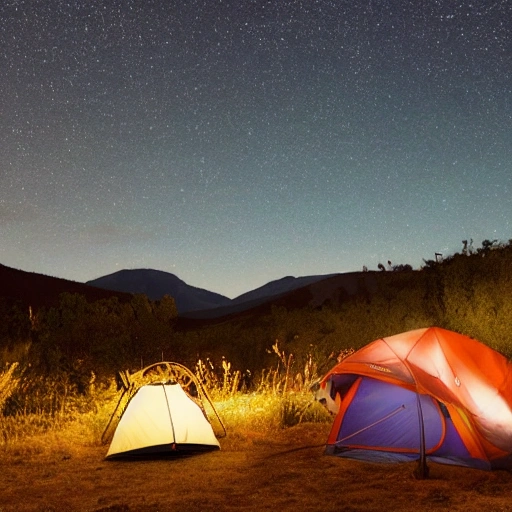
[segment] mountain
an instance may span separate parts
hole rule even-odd
[[[104,289],[135,294],[145,294],[150,300],[159,300],[165,295],[171,296],[175,301],[177,309],[180,314],[198,310],[208,310],[230,305],[232,300],[222,295],[189,285],[173,274],[162,271],[147,269],[137,269],[129,270],[125,269],[87,282],[86,284]]]
[[[0,264],[0,297],[10,300],[19,301],[36,309],[44,306],[50,307],[58,304],[59,295],[63,293],[80,294],[86,297],[91,302],[102,299],[106,299],[115,296],[119,297],[121,301],[130,301],[131,295],[93,287],[85,284],[35,273],[20,270],[5,266]]]
[[[323,280],[339,274],[331,274],[329,275],[321,275],[298,277],[289,276],[276,280],[270,282],[254,290],[245,293],[233,299],[232,304],[239,304],[283,294],[319,281]]]
[[[124,270],[86,282],[86,284],[106,289],[130,293],[139,293],[147,295],[151,300],[160,300],[165,294],[174,298],[179,314],[191,318],[217,318],[249,309],[297,289],[319,281],[324,280],[338,274],[316,276],[296,277],[289,276],[268,283],[256,289],[243,294],[232,300],[222,295],[189,285],[173,274],[162,271],[147,269],[137,269],[133,270]]]
[[[352,295],[358,291],[361,280],[360,273],[321,275],[298,277],[288,276],[268,283],[258,288],[231,299],[222,295],[189,285],[173,274],[162,271],[147,269],[123,270],[83,283],[17,270],[0,264],[0,297],[18,300],[35,308],[56,305],[60,294],[65,292],[82,294],[90,301],[116,296],[125,301],[131,300],[132,294],[146,294],[150,300],[159,300],[165,295],[171,296],[175,301],[180,317],[192,320],[212,320],[259,308],[270,308],[272,303],[286,305],[290,303],[317,305],[332,298],[333,294],[340,293]],[[371,278],[368,272],[366,279]]]
[[[308,307],[317,308],[329,303],[341,302],[348,297],[360,294],[366,296],[375,294],[377,290],[377,280],[381,272],[353,272],[349,273],[300,277],[301,278],[287,277],[271,282],[257,289],[233,299],[230,305],[214,309],[189,312],[180,316],[180,325],[186,326],[191,325],[196,321],[202,323],[214,322],[243,313],[256,314],[265,314],[274,306],[292,309]]]
[[[243,294],[233,299],[229,305],[218,307],[214,309],[200,310],[188,312],[180,316],[192,319],[214,319],[230,315],[252,309],[269,302],[289,293],[317,282],[322,281],[340,274],[332,274],[328,275],[322,275],[299,277],[288,276],[277,280],[272,281],[258,288]]]

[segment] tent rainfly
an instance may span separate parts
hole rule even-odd
[[[419,461],[417,477],[423,478],[428,475],[426,460],[481,469],[512,468],[512,365],[505,357],[485,345],[466,336],[435,327],[411,331],[374,341],[338,363],[320,382],[320,390],[327,394],[328,407],[336,412],[335,420],[327,442],[326,453],[339,456],[377,462]]]

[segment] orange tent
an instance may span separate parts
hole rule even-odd
[[[512,365],[505,357],[485,345],[466,336],[436,327],[430,327],[376,340],[341,361],[322,380],[320,385],[335,403],[337,414],[327,445],[327,453],[370,461],[407,461],[420,459],[486,469],[512,466]]]

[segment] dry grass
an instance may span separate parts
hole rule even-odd
[[[330,426],[324,423],[304,423],[293,427],[272,432],[244,431],[229,432],[223,442],[221,451],[186,458],[120,462],[105,462],[106,446],[84,446],[79,440],[51,433],[28,441],[1,452],[2,478],[0,482],[0,511],[48,512],[64,510],[73,511],[146,511],[237,510],[366,511],[448,510],[453,511],[512,511],[512,476],[506,472],[488,472],[431,464],[429,480],[417,481],[412,476],[414,464],[384,465],[362,463],[323,455],[323,448]]]
[[[16,390],[18,386],[20,381],[19,377],[15,375],[15,372],[18,367],[18,363],[14,363],[10,364],[5,364],[5,370],[0,373],[0,413],[3,411],[4,405],[7,400]]]
[[[314,403],[307,388],[315,373],[304,371],[300,378],[292,372],[292,357],[281,352],[275,345],[281,365],[262,374],[257,393],[240,393],[237,389],[240,376],[224,361],[219,375],[211,364],[203,365],[202,376],[215,398],[215,405],[227,428],[227,436],[221,439],[221,451],[184,458],[108,462],[103,460],[108,448],[101,444],[101,434],[117,401],[113,386],[95,391],[95,397],[87,399],[88,408],[71,397],[48,414],[24,414],[0,418],[3,436],[0,440],[0,512],[99,511],[103,512],[225,511],[243,509],[251,511],[408,511],[412,510],[455,511],[512,511],[512,474],[504,471],[488,472],[430,464],[430,479],[420,481],[413,478],[414,464],[370,464],[323,455],[324,447],[333,420],[318,403]]]

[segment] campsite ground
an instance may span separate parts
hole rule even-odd
[[[103,511],[116,512],[139,511],[146,512],[169,511],[225,511],[243,509],[253,511],[271,510],[276,511],[388,511],[432,510],[469,511],[512,511],[512,474],[504,471],[488,472],[431,464],[429,480],[415,480],[412,475],[415,465],[379,465],[341,459],[323,455],[323,447],[329,428],[326,424],[302,424],[270,436],[257,433],[232,434],[222,440],[222,450],[181,459],[111,462],[104,461],[105,447],[72,445],[50,450],[42,442],[39,448],[11,447],[0,454],[1,473],[0,484],[0,511]]]

